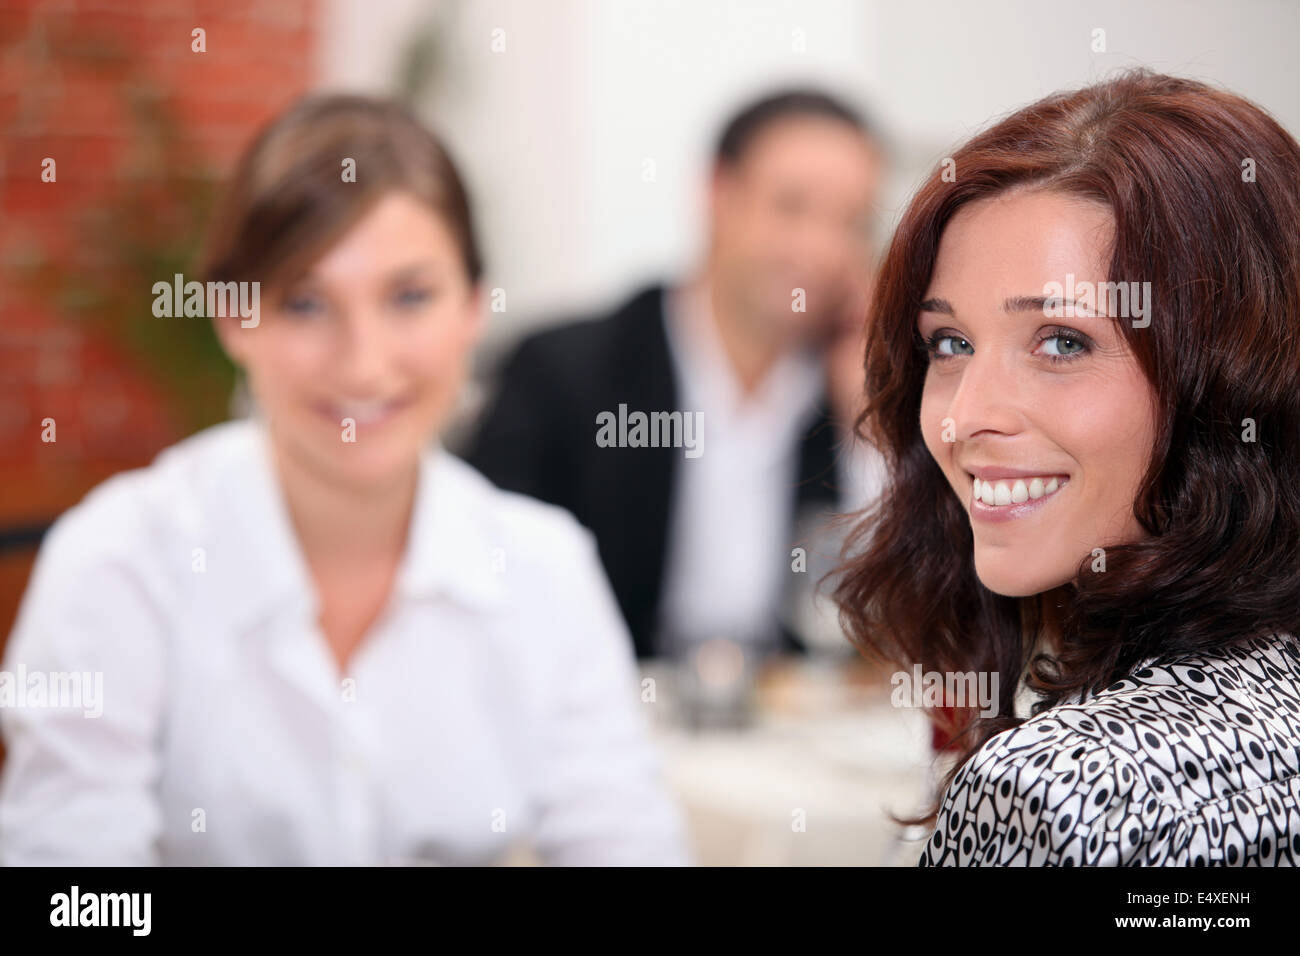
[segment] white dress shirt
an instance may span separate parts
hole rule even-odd
[[[211,428],[165,451],[152,466],[111,478],[58,521],[43,545],[5,657],[4,671],[47,678],[69,671],[102,674],[102,714],[87,717],[85,707],[0,706],[8,753],[0,786],[0,861],[7,864],[281,864],[488,863],[526,843],[545,862],[564,864],[675,864],[688,862],[679,812],[662,787],[628,636],[598,562],[593,539],[567,512],[499,489],[441,448],[424,455],[408,543],[389,603],[342,674],[319,629],[316,597],[275,476],[264,426],[250,419]]]
[[[749,645],[774,641],[791,565],[794,490],[799,478],[800,435],[810,425],[825,387],[822,364],[812,353],[796,352],[781,356],[753,393],[747,395],[735,374],[710,314],[707,287],[688,287],[673,293],[664,312],[668,338],[680,386],[679,401],[682,410],[703,413],[703,454],[680,461],[676,475],[660,621],[661,638],[671,647],[718,637]]]

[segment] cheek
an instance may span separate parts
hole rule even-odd
[[[792,249],[796,242],[787,226],[783,225],[781,217],[767,212],[761,212],[750,218],[748,226],[739,238],[749,253],[751,259],[761,264],[780,264],[792,258]],[[775,279],[780,277],[769,277]]]
[[[256,390],[262,395],[285,395],[306,390],[311,391],[323,378],[323,371],[327,363],[327,352],[317,336],[294,334],[292,330],[282,326],[278,328],[268,328],[263,339],[256,343],[247,353],[246,368]]]
[[[927,376],[921,400],[920,417],[920,426],[924,441],[932,456],[941,463],[945,456],[944,448],[948,443],[943,442],[944,421],[947,416],[947,401],[935,384],[932,377]]]
[[[1075,410],[1068,420],[1075,425],[1067,433],[1054,428],[1056,440],[1081,466],[1088,489],[1088,512],[1096,533],[1108,538],[1127,537],[1136,495],[1152,454],[1155,435],[1155,416],[1149,388],[1141,381],[1116,382],[1090,389],[1069,404]]]
[[[425,382],[430,390],[438,396],[458,388],[468,369],[468,360],[474,344],[473,324],[459,316],[448,316],[435,319],[416,328],[401,341],[399,355],[405,373],[412,378]]]
[[[1131,510],[1153,450],[1154,434],[1152,425],[1133,413],[1133,409],[1119,409],[1114,421],[1114,427],[1104,444],[1097,448],[1097,459],[1104,475],[1111,476],[1113,488],[1122,489],[1120,493]]]

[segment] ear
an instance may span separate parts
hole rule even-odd
[[[710,230],[715,240],[721,234],[732,229],[736,211],[739,207],[737,195],[741,187],[738,170],[734,164],[715,161],[708,182],[708,206]]]
[[[732,180],[732,175],[730,171],[722,162],[714,161],[708,181],[708,206],[711,217],[715,222],[731,190]]]

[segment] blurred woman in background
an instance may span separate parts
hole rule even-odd
[[[526,840],[545,861],[560,863],[680,863],[686,859],[679,819],[660,784],[641,709],[629,640],[586,531],[561,510],[501,491],[433,443],[456,400],[481,323],[481,264],[462,181],[440,144],[406,112],[385,102],[340,95],[303,101],[269,126],[243,157],[215,221],[201,279],[211,282],[260,283],[260,316],[213,316],[220,341],[246,376],[258,410],[254,418],[211,428],[164,452],[151,467],[112,478],[59,520],[44,544],[7,651],[8,670],[103,674],[102,715],[34,705],[4,711],[8,757],[0,790],[0,855],[7,864],[274,864],[473,863],[497,860]]]
[[[920,864],[1296,864],[1300,853],[1300,489],[1300,145],[1265,112],[1239,97],[1188,80],[1137,72],[1028,106],[972,139],[924,185],[899,224],[873,300],[866,364],[869,406],[859,424],[889,460],[889,488],[862,527],[837,591],[845,625],[863,651],[946,675],[1000,675],[993,715],[974,719],[982,701],[961,703],[955,762],[926,821],[935,824]],[[1024,674],[1039,701],[1021,709]]]

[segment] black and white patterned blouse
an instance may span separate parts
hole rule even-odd
[[[1293,635],[1277,634],[1166,664],[1151,663],[1099,693],[1060,704],[988,740],[959,771],[944,798],[936,826],[917,865],[1103,865],[1300,865],[1300,647]]]

